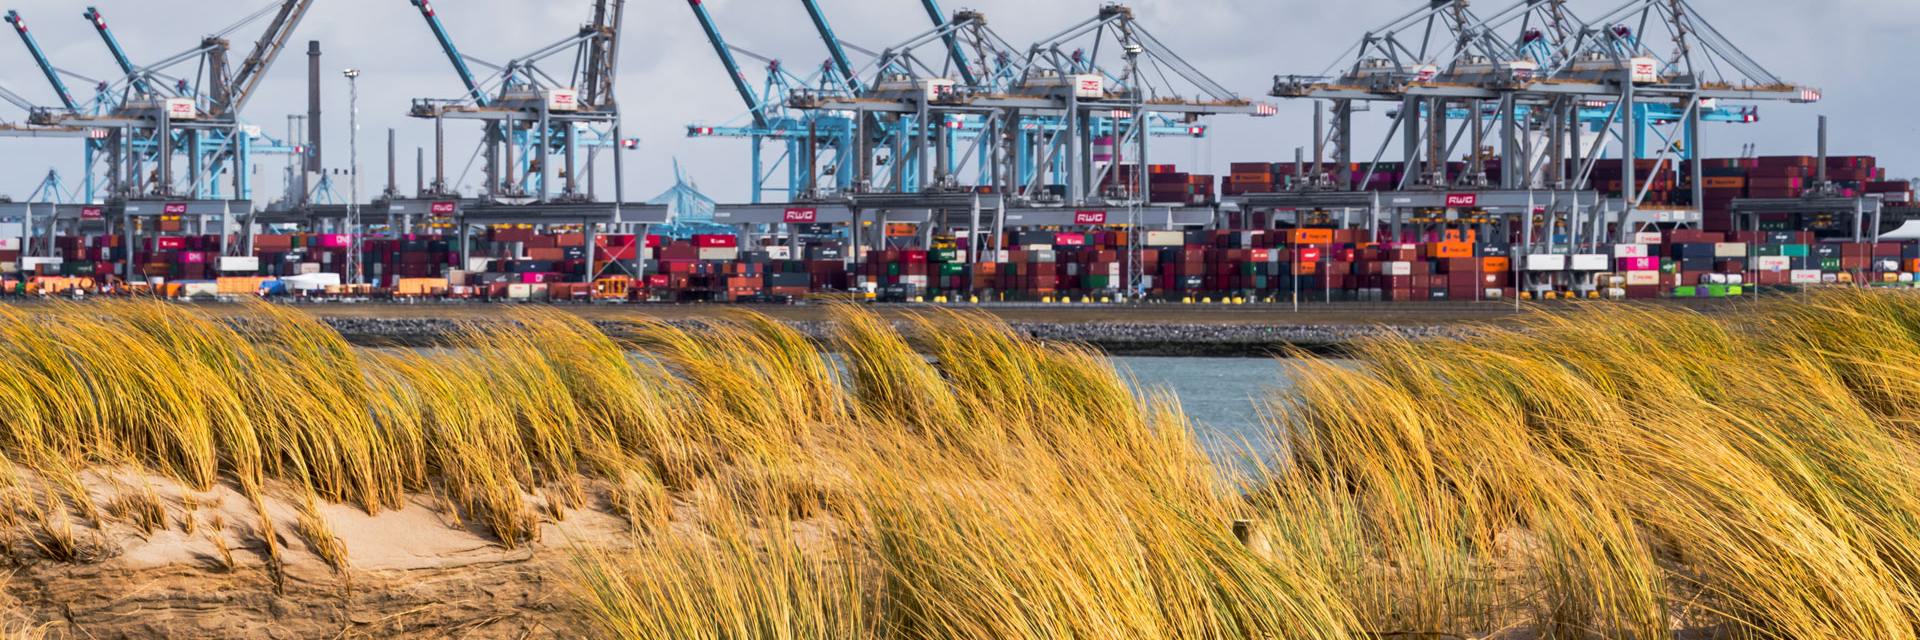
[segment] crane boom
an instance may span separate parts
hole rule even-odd
[[[827,47],[834,65],[846,80],[849,90],[857,94],[863,91],[862,83],[853,68],[843,46],[824,15],[816,0],[802,0],[816,28]]]
[[[238,90],[231,94],[223,110],[226,113],[237,113],[242,110],[277,57],[285,48],[297,26],[312,4],[313,0],[286,0],[264,34],[228,85]],[[222,105],[216,105],[216,110],[222,110]]]
[[[741,70],[736,59],[720,34],[716,25],[701,0],[689,0],[689,4],[714,47],[731,77],[736,89],[747,106],[754,121],[755,126],[763,129],[769,126],[768,120],[760,103]]]
[[[977,81],[967,61],[958,38],[954,33],[947,33],[943,37],[951,58],[965,85],[970,86],[978,86]],[[939,6],[937,0],[921,0],[935,26],[940,27],[946,25],[949,20]]]
[[[97,8],[89,6],[83,15],[95,28],[100,35],[121,69],[130,82],[136,93],[149,96],[152,92],[143,79],[136,77],[136,70],[107,25],[103,16]]]
[[[427,0],[411,0],[412,4],[420,10],[466,88],[475,100],[477,106],[486,107],[489,101],[462,55]]]
[[[27,47],[37,64],[45,75],[68,110],[76,111],[80,108],[56,70],[50,63],[24,23],[17,11],[8,10],[5,21],[12,25]]]

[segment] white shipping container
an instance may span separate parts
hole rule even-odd
[[[1659,285],[1661,281],[1661,274],[1656,271],[1635,271],[1633,272],[1625,272],[1626,284],[1630,286],[1646,286]]]
[[[486,272],[494,260],[490,258],[467,258],[467,271],[478,272]]]
[[[1412,275],[1412,262],[1387,262],[1385,266],[1385,275],[1392,276],[1408,276]]]
[[[1638,244],[1651,245],[1663,244],[1663,238],[1660,232],[1638,232],[1634,234],[1634,242]]]
[[[322,273],[322,267],[321,263],[306,262],[298,264],[297,273],[303,275]]]
[[[1611,258],[1604,254],[1579,254],[1571,256],[1571,268],[1576,271],[1605,271],[1611,268]]]
[[[1748,245],[1745,243],[1716,243],[1714,250],[1714,257],[1719,258],[1743,258],[1748,256]]]
[[[217,282],[184,282],[181,288],[180,297],[190,299],[207,299],[217,297],[219,292]]]
[[[1613,246],[1613,256],[1616,258],[1637,258],[1650,257],[1650,247],[1646,244],[1618,244]]]
[[[1791,270],[1791,258],[1783,256],[1761,256],[1757,258],[1755,269],[1759,271],[1770,272],[1783,272]]]
[[[1159,231],[1146,231],[1145,246],[1153,247],[1177,247],[1184,246],[1185,240],[1185,233],[1178,231],[1171,231],[1159,230]]]
[[[0,262],[0,273],[14,273],[19,271],[17,262]]]
[[[899,277],[902,284],[916,285],[923,288],[927,286],[929,281],[929,276],[924,276],[908,275]]]
[[[532,288],[532,284],[517,283],[519,284],[509,284],[507,288],[507,295],[508,299],[517,300],[526,300],[531,298]]]
[[[470,272],[462,270],[452,269],[446,272],[446,277],[450,287],[457,286],[466,286],[470,284],[471,276]]]
[[[1789,273],[1790,283],[1795,284],[1818,284],[1822,282],[1822,272],[1818,270],[1794,270]]]
[[[1567,256],[1555,254],[1535,254],[1526,256],[1525,262],[1525,271],[1563,271],[1567,269]]]
[[[708,247],[698,249],[697,259],[701,261],[733,261],[737,260],[739,251],[737,247],[732,247],[718,248]]]
[[[791,247],[787,246],[773,246],[766,248],[769,259],[778,260],[790,260],[792,255]]]
[[[28,257],[23,257],[19,261],[24,270],[34,270],[41,265],[54,266],[59,266],[64,263],[64,259],[60,258]]]
[[[314,291],[323,290],[329,286],[338,286],[341,282],[339,274],[325,273],[290,276],[281,279],[289,289],[297,291]]]
[[[236,272],[257,273],[260,268],[259,257],[245,257],[223,256],[218,260],[218,269],[222,272]]]
[[[10,251],[19,250],[21,245],[21,239],[16,237],[0,238],[0,250],[5,250]]]

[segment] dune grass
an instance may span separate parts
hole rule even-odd
[[[338,567],[351,566],[316,511],[320,501],[352,504],[377,515],[414,494],[437,493],[511,549],[540,539],[541,523],[599,504],[633,525],[632,549],[577,548],[570,579],[584,636],[628,638],[1671,638],[1683,630],[1728,638],[1914,638],[1920,625],[1920,309],[1920,298],[1894,293],[1838,291],[1769,302],[1725,318],[1630,304],[1539,316],[1523,327],[1448,341],[1365,341],[1348,360],[1291,359],[1290,384],[1272,397],[1267,432],[1243,461],[1208,460],[1174,397],[1137,393],[1102,355],[1082,347],[1039,343],[981,316],[933,312],[897,328],[853,307],[838,309],[829,346],[752,313],[693,329],[641,323],[620,340],[555,310],[513,311],[511,322],[468,325],[447,348],[409,351],[356,348],[304,313],[259,305],[239,327],[161,303],[108,302],[0,314],[0,523],[27,534],[0,540],[19,553],[82,557],[89,523],[111,518],[164,527],[149,490],[129,486],[103,510],[86,499],[80,469],[138,464],[196,490],[231,482],[254,500],[279,485],[303,501],[298,532]]]

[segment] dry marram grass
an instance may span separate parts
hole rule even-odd
[[[336,568],[350,565],[317,505],[346,502],[375,515],[430,493],[510,549],[539,541],[540,523],[599,506],[625,519],[635,533],[632,549],[577,548],[572,582],[584,635],[632,638],[1089,638],[1672,637],[1682,631],[1734,638],[1915,638],[1920,615],[1920,365],[1920,299],[1897,293],[1837,292],[1758,305],[1732,323],[1691,313],[1625,305],[1541,317],[1525,328],[1452,341],[1366,341],[1347,362],[1293,359],[1290,386],[1272,397],[1268,429],[1242,461],[1209,460],[1174,397],[1137,393],[1103,356],[1085,348],[1040,343],[976,315],[929,312],[902,330],[854,308],[839,309],[830,346],[751,313],[695,330],[639,323],[634,343],[620,342],[561,312],[515,311],[511,322],[469,325],[450,348],[420,351],[362,350],[299,311],[259,305],[242,328],[159,303],[98,303],[0,315],[0,530],[27,530],[11,551],[81,561],[89,537],[109,515],[151,531],[165,525],[165,502],[137,485],[99,508],[79,480],[85,469],[134,464],[199,494],[226,482],[260,506],[273,486],[300,497],[296,534]],[[272,520],[263,507],[253,533],[273,566],[281,562]],[[225,522],[200,524],[233,570]]]

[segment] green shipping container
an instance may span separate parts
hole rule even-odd
[[[1665,274],[1674,274],[1679,272],[1679,262],[1673,259],[1663,258],[1661,261],[1661,272]]]
[[[887,275],[894,276],[900,275],[900,263],[887,263]]]
[[[1675,288],[1674,295],[1676,297],[1697,297],[1698,293],[1698,288],[1691,286],[1683,286]]]
[[[958,262],[958,249],[934,249],[928,253],[929,261],[943,263]]]
[[[1113,277],[1105,275],[1088,275],[1084,276],[1085,286],[1088,289],[1107,289],[1113,287]]]
[[[1799,257],[1801,258],[1810,257],[1811,253],[1810,245],[1794,244],[1782,246],[1783,251],[1782,255],[1789,257]]]
[[[966,266],[964,263],[944,262],[940,264],[939,274],[943,276],[962,276],[966,274]]]
[[[1839,258],[1822,258],[1820,261],[1820,270],[1828,272],[1838,272],[1842,271],[1842,260]]]

